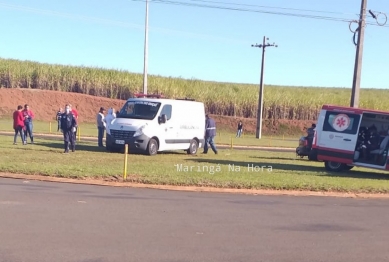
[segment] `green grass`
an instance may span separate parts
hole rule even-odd
[[[96,68],[43,64],[34,62],[5,59],[0,59],[0,82],[2,87],[13,88],[34,88],[72,92],[81,92],[87,94],[112,98],[126,99],[136,92],[142,92],[143,75],[122,71]],[[255,117],[257,112],[258,90],[258,84],[242,84],[211,82],[192,79],[184,79],[149,75],[148,82],[148,93],[162,93],[169,97],[175,98],[182,97],[191,97],[204,102],[209,113],[220,115],[226,115],[242,117]],[[264,94],[264,118],[274,119],[292,119],[311,120],[317,117],[318,111],[321,106],[328,103],[349,106],[351,91],[351,81],[349,88],[342,88],[294,87],[265,85]],[[389,111],[388,94],[386,90],[363,88],[360,93],[360,102],[359,107],[365,108],[385,110]]]
[[[226,131],[222,131],[217,133],[215,140],[217,144],[231,145],[231,141],[233,146],[260,146],[283,147],[288,147],[295,148],[298,144],[298,140],[299,136],[293,137],[270,137],[262,136],[262,139],[256,139],[254,135],[245,135],[240,138],[235,138],[235,133],[231,133]],[[57,126],[56,122],[51,122],[51,133],[50,130],[50,122],[34,121],[33,132],[39,134],[54,134],[61,135],[61,133],[57,131]],[[80,130],[80,138],[87,137],[97,137],[97,129],[94,124],[86,123],[82,123],[79,128]],[[12,126],[12,120],[8,119],[0,119],[0,131],[14,132]]]
[[[206,155],[190,156],[183,152],[175,152],[160,154],[152,157],[143,155],[128,154],[128,181],[151,184],[156,184],[190,186],[211,186],[223,188],[268,189],[274,189],[323,191],[385,193],[389,193],[389,176],[376,171],[371,171],[367,169],[357,168],[341,175],[337,175],[326,172],[322,163],[296,159],[293,153],[278,153],[256,151],[228,150],[220,150],[219,155],[210,154]],[[7,172],[73,178],[109,178],[122,176],[124,160],[124,155],[119,153],[108,153],[94,144],[84,143],[77,145],[77,152],[66,155],[62,154],[63,148],[63,141],[38,139],[36,145],[12,145],[12,137],[0,136],[0,144],[0,171]],[[193,171],[178,170],[176,165],[195,166]],[[247,169],[252,165],[262,167],[255,171]],[[229,165],[235,165],[234,171],[229,169]],[[210,172],[211,168],[215,168],[214,172]]]

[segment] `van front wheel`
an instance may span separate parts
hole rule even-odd
[[[188,150],[187,151],[188,155],[189,154],[195,155],[197,153],[198,149],[198,144],[196,140],[194,139],[193,138],[190,142],[190,145]]]
[[[327,171],[334,172],[340,172],[345,170],[346,169],[346,165],[344,164],[331,161],[325,161],[325,167]]]
[[[156,155],[158,151],[158,142],[154,139],[150,139],[150,140],[147,147],[146,151],[148,155]]]

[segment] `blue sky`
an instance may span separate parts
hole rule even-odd
[[[148,73],[154,75],[189,78],[213,81],[258,84],[260,79],[261,61],[261,49],[251,47],[252,44],[261,43],[264,35],[269,37],[269,42],[278,44],[278,48],[272,47],[266,48],[265,84],[280,85],[309,86],[352,87],[355,53],[356,49],[352,40],[353,34],[349,29],[349,23],[329,20],[315,19],[255,12],[247,12],[149,2],[149,48]],[[0,26],[3,38],[0,42],[0,57],[59,64],[91,66],[105,68],[126,70],[143,74],[145,8],[145,0],[69,0],[65,1],[51,0],[0,0]],[[341,18],[347,20],[358,19],[361,4],[359,0],[209,0],[215,4],[193,0],[169,0],[175,2],[179,2],[285,13],[312,15]],[[389,88],[389,54],[388,50],[389,36],[389,22],[386,27],[371,25],[366,26],[362,69],[361,88]],[[389,13],[389,0],[368,0],[368,9]],[[286,8],[326,11],[335,13],[304,12],[295,10],[281,9]],[[226,5],[221,3],[229,3],[266,6],[279,8],[263,8],[251,6]],[[372,17],[368,17],[369,23],[376,23]],[[384,22],[382,14],[378,21]]]

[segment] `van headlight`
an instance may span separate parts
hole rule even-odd
[[[139,136],[144,134],[143,131],[146,126],[144,125],[142,126],[134,133],[134,137]]]
[[[108,128],[107,127],[106,132],[109,136],[110,134],[110,129]]]

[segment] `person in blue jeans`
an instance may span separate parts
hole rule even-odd
[[[25,128],[24,123],[24,117],[22,111],[23,108],[20,104],[17,108],[17,109],[13,114],[13,127],[15,131],[14,138],[14,145],[18,144],[16,142],[18,134],[20,134],[23,145],[26,145],[26,141],[23,128],[24,129]]]
[[[25,131],[24,135],[25,139],[25,142],[27,142],[27,136],[29,136],[32,144],[34,143],[33,130],[33,124],[32,120],[34,119],[34,115],[32,111],[30,109],[28,104],[25,104],[24,106],[24,110],[22,111],[24,119]]]
[[[206,115],[205,134],[205,141],[203,154],[207,154],[208,152],[208,143],[215,154],[218,154],[218,152],[214,143],[214,138],[216,135],[216,125],[215,121],[211,118],[210,118],[208,114]]]
[[[99,112],[97,115],[97,119],[98,135],[98,145],[99,147],[103,147],[103,140],[106,126],[104,113],[105,111],[106,110],[102,107],[101,107]]]
[[[238,125],[236,138],[239,137],[241,137],[243,130],[243,125],[242,121],[239,121]]]

